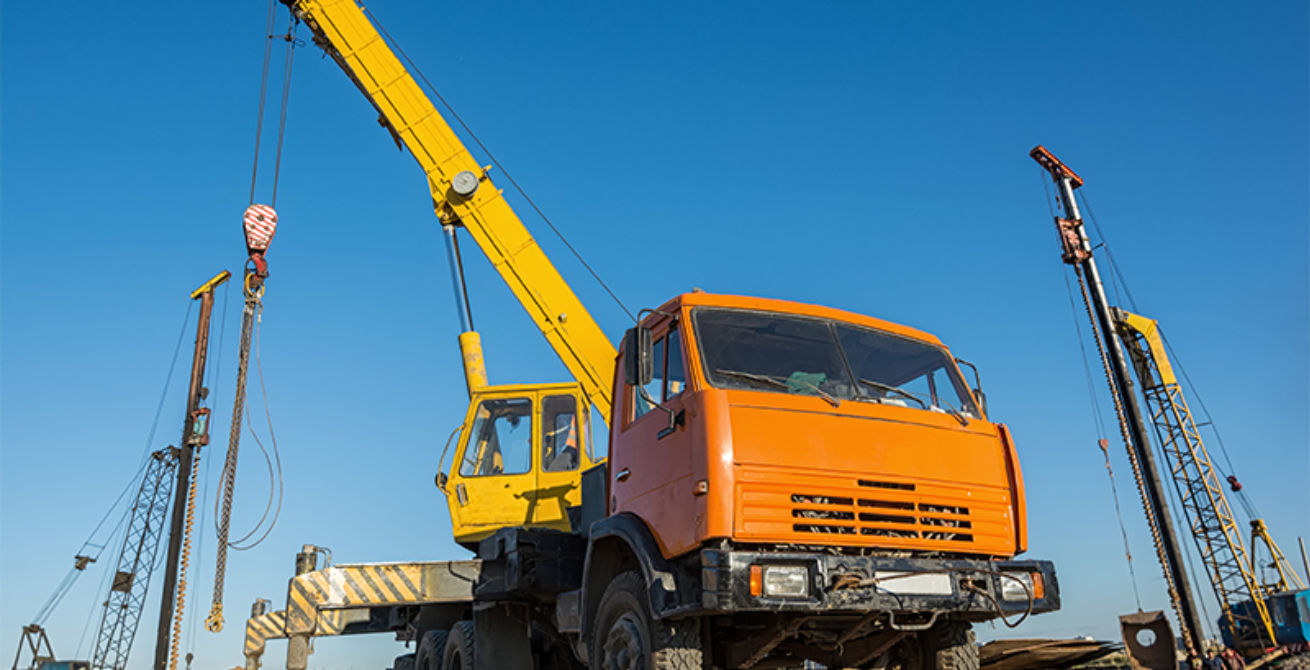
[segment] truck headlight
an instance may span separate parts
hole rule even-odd
[[[766,597],[805,597],[809,595],[809,573],[806,566],[793,566],[767,565],[763,568],[763,592]]]
[[[1044,585],[1041,574],[1036,572],[1019,572],[1004,572],[1000,578],[1002,599],[1009,601],[1026,601],[1030,596],[1034,599],[1044,598]]]

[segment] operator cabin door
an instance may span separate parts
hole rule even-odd
[[[539,394],[541,420],[536,470],[537,485],[530,510],[533,525],[565,530],[571,529],[566,509],[581,504],[580,473],[593,464],[586,450],[589,412],[589,404],[583,401],[580,387],[573,385],[568,387],[544,389]]]
[[[537,393],[519,388],[479,391],[473,395],[448,484],[447,495],[455,537],[458,542],[476,542],[501,527],[522,525],[528,520],[536,482],[532,469]]]

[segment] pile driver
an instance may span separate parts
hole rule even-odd
[[[1184,566],[1182,551],[1165,496],[1164,481],[1171,481],[1188,528],[1222,612],[1218,623],[1226,644],[1254,657],[1274,645],[1305,643],[1310,635],[1310,593],[1271,537],[1262,519],[1250,519],[1252,550],[1248,549],[1223,485],[1241,497],[1241,485],[1233,474],[1221,478],[1207,449],[1169,357],[1158,322],[1109,304],[1075,194],[1084,180],[1043,146],[1036,146],[1029,154],[1054,181],[1063,213],[1054,217],[1064,262],[1074,268],[1088,314],[1092,317],[1094,334],[1126,446],[1187,653],[1197,661],[1204,650],[1202,624]],[[1256,559],[1255,545],[1263,546],[1271,557],[1269,567],[1277,577],[1262,581]],[[1148,435],[1148,425],[1154,431],[1168,476],[1161,475]]]

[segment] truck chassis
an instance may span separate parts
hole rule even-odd
[[[739,547],[722,542],[671,562],[663,559],[641,523],[622,514],[591,524],[589,536],[543,529],[506,528],[479,543],[477,560],[329,565],[318,569],[312,546],[297,557],[298,573],[289,583],[286,609],[266,613],[258,602],[246,628],[245,669],[258,670],[268,639],[287,638],[287,670],[305,670],[313,637],[390,632],[417,651],[397,658],[394,670],[450,668],[528,668],[643,667],[649,655],[652,667],[795,668],[808,658],[830,666],[883,668],[976,667],[970,623],[1059,609],[1059,586],[1051,562],[859,555],[802,548]],[[804,566],[808,584],[805,597],[767,597],[752,582],[753,567],[775,565]],[[1040,589],[1025,585],[1026,598],[1006,598],[1008,575],[1039,575]]]

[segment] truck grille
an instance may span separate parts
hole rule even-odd
[[[892,538],[921,539],[954,542],[974,542],[969,508],[957,505],[876,498],[832,496],[809,493],[794,493],[790,497],[791,502],[792,530],[801,533],[857,535]],[[860,480],[859,485],[863,487],[905,491],[914,491],[914,484]]]
[[[749,465],[737,467],[733,537],[746,542],[778,542],[951,552],[999,556],[1012,554],[1015,546],[1015,530],[1009,491],[1003,487],[921,477],[916,479],[866,474],[864,478],[802,468]]]

